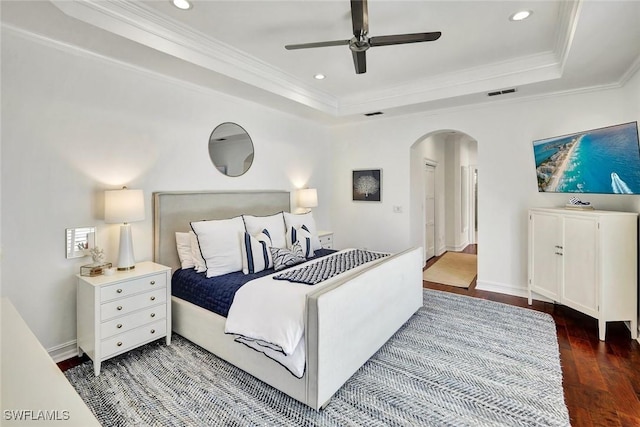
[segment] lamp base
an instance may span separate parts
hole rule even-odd
[[[120,230],[119,253],[117,265],[117,271],[124,271],[131,270],[135,268],[135,261],[133,249],[133,244],[132,239],[131,228],[130,224],[122,224]]]

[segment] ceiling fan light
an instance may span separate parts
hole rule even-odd
[[[529,10],[523,10],[515,13],[509,17],[509,20],[514,21],[521,21],[526,19],[531,16],[533,12]]]
[[[172,4],[179,9],[183,10],[187,10],[192,8],[192,4],[187,0],[171,0]]]
[[[319,73],[314,75],[314,78],[318,80],[322,80],[326,78],[327,77],[323,74]]]

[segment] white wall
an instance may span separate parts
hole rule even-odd
[[[539,194],[537,190],[531,140],[625,122],[638,120],[638,75],[625,86],[618,89],[544,98],[527,101],[505,101],[447,111],[384,118],[334,128],[335,157],[333,170],[335,186],[333,203],[335,207],[332,223],[337,237],[350,246],[365,246],[376,249],[398,251],[415,243],[418,231],[410,229],[418,214],[407,210],[419,209],[420,202],[411,190],[411,145],[433,132],[445,129],[452,129],[465,133],[477,141],[477,163],[479,171],[479,240],[481,247],[478,270],[478,287],[521,295],[526,287],[526,210],[532,206],[557,206],[565,203],[568,196],[559,194]],[[384,171],[383,185],[385,197],[378,205],[362,205],[350,201],[350,173],[353,168],[383,167]],[[639,211],[640,206],[639,195],[594,195],[588,197],[599,209]],[[393,213],[393,204],[405,207],[403,214]]]
[[[76,336],[75,275],[87,259],[66,260],[64,250],[65,228],[90,225],[98,226],[98,245],[106,249],[107,260],[115,261],[117,254],[118,225],[103,224],[103,191],[126,185],[144,190],[146,198],[146,221],[132,223],[136,260],[152,259],[152,192],[174,190],[294,189],[307,185],[318,189],[320,206],[313,211],[320,229],[331,229],[329,213],[332,192],[329,168],[331,153],[327,130],[321,126],[242,100],[160,77],[47,43],[36,42],[4,29],[2,39],[2,244],[2,296],[8,296],[45,347],[56,352],[71,347]],[[221,175],[211,164],[207,149],[209,136],[215,126],[226,121],[237,122],[251,135],[255,148],[255,162],[243,177],[231,178]]]

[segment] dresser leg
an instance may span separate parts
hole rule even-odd
[[[632,320],[630,321],[631,333],[631,338],[633,339],[637,339],[638,337],[638,325],[637,320]]]
[[[600,320],[598,321],[599,335],[599,340],[601,341],[605,341],[606,331],[606,323],[604,320]]]
[[[171,333],[168,333],[166,336],[166,345],[170,345],[171,343]]]
[[[84,353],[83,352],[80,346],[77,346],[77,355],[79,358],[83,356]]]
[[[94,373],[96,377],[100,375],[100,373],[101,363],[97,361],[94,361],[93,366],[94,364]]]

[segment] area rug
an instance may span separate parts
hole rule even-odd
[[[474,254],[451,252],[446,252],[443,256],[438,259],[435,263],[423,272],[423,280],[436,283],[465,288],[467,289],[477,274],[477,256]]]
[[[553,319],[547,314],[484,300],[425,289],[423,306],[336,394],[323,411],[312,410],[175,334],[171,347],[161,340],[104,362],[101,375],[95,378],[91,364],[87,362],[64,372],[103,426],[111,426],[336,426],[570,426],[568,412],[564,403],[558,346]]]

